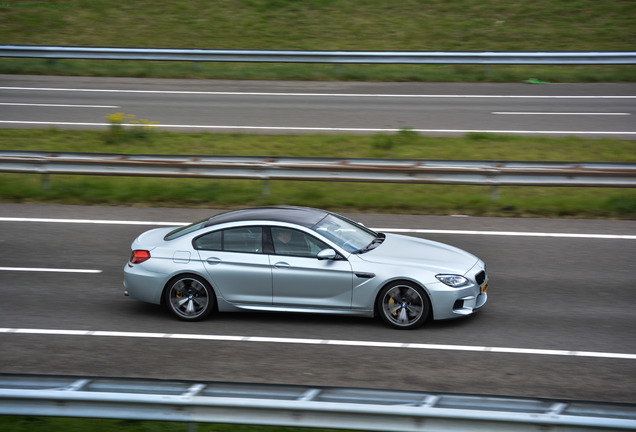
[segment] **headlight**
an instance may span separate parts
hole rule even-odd
[[[435,276],[438,280],[447,285],[456,288],[468,284],[469,280],[460,275],[444,274],[439,274]]]

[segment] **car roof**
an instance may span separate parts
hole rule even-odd
[[[272,207],[266,207],[250,208],[228,212],[213,216],[205,224],[206,227],[230,222],[255,221],[271,221],[291,223],[310,228],[314,226],[330,213],[329,211],[306,207],[284,206],[274,206]]]

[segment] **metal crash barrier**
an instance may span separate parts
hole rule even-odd
[[[0,151],[0,172],[37,174],[127,176],[271,180],[290,180],[399,183],[426,184],[449,184],[503,186],[564,186],[587,187],[636,187],[636,164],[631,163],[473,161],[448,161],[426,160],[308,158],[276,157],[141,155],[47,152]]]
[[[194,61],[217,62],[262,62],[285,63],[382,64],[470,64],[565,65],[623,65],[636,64],[636,51],[546,52],[432,52],[410,51],[311,51],[289,50],[239,50],[221,49],[217,50],[203,49],[96,47],[50,46],[26,45],[0,45],[0,57],[63,59],[127,60],[144,61]]]
[[[0,415],[57,416],[189,422],[199,422],[307,427],[378,431],[537,431],[556,430],[579,431],[601,430],[605,431],[636,430],[636,405],[553,400],[380,390],[280,385],[85,377],[0,374]]]

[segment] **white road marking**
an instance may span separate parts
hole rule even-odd
[[[97,224],[120,225],[140,225],[151,226],[155,225],[162,226],[181,226],[189,224],[189,222],[165,222],[143,221],[133,221],[111,220],[74,219],[61,219],[39,218],[27,218],[5,217],[0,217],[0,222],[28,222],[51,223],[64,223],[87,224]]]
[[[0,334],[16,334],[70,336],[85,336],[135,338],[166,339],[229,342],[250,342],[284,344],[317,345],[377,348],[435,350],[472,352],[540,355],[613,359],[636,360],[636,354],[567,350],[539,349],[461,345],[370,341],[297,338],[249,336],[163,333],[110,331],[76,330],[10,328],[0,328]]]
[[[38,268],[16,267],[0,267],[0,271],[30,272],[45,272],[68,273],[78,273],[95,274],[102,273],[102,270],[86,269],[73,269],[51,268]]]
[[[304,127],[270,126],[228,125],[192,125],[170,124],[155,124],[151,125],[135,124],[125,124],[122,126],[186,129],[242,130],[275,131],[302,131],[325,132],[377,132],[375,133],[398,132],[404,128],[364,128],[342,127]],[[410,128],[413,132],[428,133],[456,133],[454,134],[477,133],[515,134],[530,135],[535,134],[546,135],[636,135],[636,131],[565,131],[553,130],[549,131],[539,130],[500,130],[478,129],[432,129]],[[110,123],[84,122],[64,122],[42,121],[17,121],[1,120],[0,123],[5,124],[21,124],[55,126],[110,126]]]
[[[55,104],[33,103],[16,103],[4,102],[0,104],[0,105],[5,106],[21,106],[44,107],[59,107],[82,108],[120,108],[120,106],[100,105],[82,105],[60,104]]]
[[[569,238],[582,238],[605,239],[621,239],[636,240],[636,235],[593,234],[569,233],[530,232],[498,231],[454,230],[420,229],[383,228],[374,228],[374,230],[383,232],[406,233],[435,234],[471,235],[511,236],[544,237]]]
[[[588,112],[492,112],[492,114],[499,115],[556,115],[579,116],[628,116],[632,113],[618,112],[607,112],[603,113],[597,112],[598,113]]]
[[[371,228],[377,231],[399,233],[434,234],[467,235],[517,236],[534,237],[575,238],[602,239],[613,239],[636,240],[636,235],[622,234],[573,233],[537,232],[493,231],[461,230],[423,229],[399,228]],[[182,226],[187,225],[191,222],[180,222],[142,221],[110,220],[88,219],[70,219],[36,218],[0,217],[0,222],[27,222],[50,223],[64,223],[87,224],[159,226]]]
[[[169,90],[145,90],[123,89],[97,89],[63,88],[16,87],[0,86],[0,90],[56,91],[77,92],[125,93],[158,94],[180,94],[203,95],[259,96],[279,96],[286,97],[290,96],[311,97],[368,97],[391,98],[484,98],[488,99],[492,98],[513,99],[636,99],[636,95],[520,95],[473,95],[451,94],[368,94],[334,93],[303,93],[273,92],[239,92],[217,91],[191,91]]]

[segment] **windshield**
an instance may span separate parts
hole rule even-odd
[[[332,214],[329,214],[313,227],[314,230],[340,247],[350,252],[354,253],[366,251],[371,244],[377,244],[376,239],[381,238],[377,233],[363,226]]]

